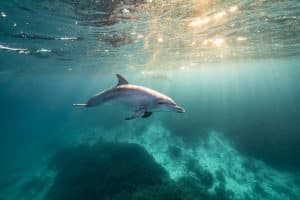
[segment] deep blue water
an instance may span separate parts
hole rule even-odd
[[[22,0],[2,1],[0,6],[0,199],[154,199],[188,199],[300,199],[300,57],[300,3],[296,1],[183,1],[179,0],[165,1],[154,1],[132,0],[120,1]],[[83,102],[96,93],[117,83],[116,73],[122,74],[130,83],[153,88],[170,96],[187,111],[182,114],[171,112],[155,112],[149,118],[127,121],[123,119],[131,114],[132,110],[114,103],[88,109],[75,109],[71,104]]]

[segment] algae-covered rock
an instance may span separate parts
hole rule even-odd
[[[93,146],[83,145],[75,148],[62,150],[57,153],[53,159],[51,165],[57,172],[57,175],[52,186],[49,191],[47,197],[52,200],[69,199],[75,200],[80,199],[120,199],[121,197],[124,199],[130,198],[130,194],[138,190],[146,187],[158,185],[168,181],[169,179],[168,173],[159,165],[155,161],[152,156],[145,151],[140,145],[125,143],[101,143]]]
[[[180,188],[173,182],[168,182],[170,183],[152,186],[142,189],[133,194],[132,199],[133,200],[184,200],[186,199]]]

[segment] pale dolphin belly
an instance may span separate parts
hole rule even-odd
[[[153,99],[150,97],[145,95],[133,94],[128,94],[128,95],[117,97],[119,98],[115,98],[116,101],[122,103],[124,105],[132,107],[140,107],[144,106],[147,107],[152,106]]]

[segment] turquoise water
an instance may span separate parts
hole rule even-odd
[[[184,0],[158,1],[130,0],[120,1],[22,0],[1,0],[0,5],[0,168],[0,199],[114,199],[194,200],[203,199],[300,199],[300,122],[300,4],[297,0],[269,1],[228,1]],[[116,73],[122,74],[130,83],[153,88],[173,98],[177,103],[185,108],[186,113],[164,112],[155,112],[149,118],[127,121],[123,119],[132,113],[132,109],[111,103],[88,109],[75,109],[71,104],[84,102],[93,95],[117,83]]]

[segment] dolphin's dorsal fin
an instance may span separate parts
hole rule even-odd
[[[116,75],[118,79],[118,81],[117,86],[122,85],[129,84],[129,82],[123,77],[119,74],[116,74]]]

